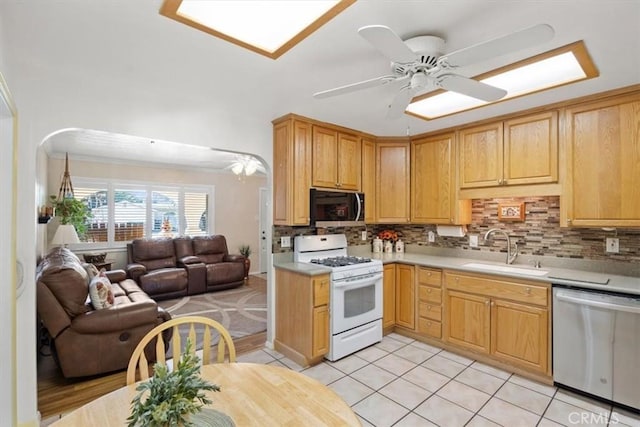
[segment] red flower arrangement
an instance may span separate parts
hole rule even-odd
[[[390,230],[384,230],[380,232],[379,232],[377,236],[381,239],[384,240],[389,240],[395,243],[398,239],[398,234],[396,231]]]

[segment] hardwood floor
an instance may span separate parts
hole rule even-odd
[[[37,364],[38,392],[38,409],[43,420],[66,413],[99,397],[121,387],[126,384],[126,370],[108,375],[104,375],[93,377],[87,377],[79,379],[66,379],[62,375],[52,356],[39,354]],[[263,348],[266,341],[266,331],[252,335],[234,339],[237,355]],[[252,280],[250,275],[250,286],[264,286],[264,280]]]
[[[56,364],[51,356],[41,356],[38,361],[38,409],[43,419],[68,412],[114,390],[126,385],[126,371],[119,372],[109,375],[78,379],[65,379],[61,374]],[[266,332],[260,333],[234,340],[237,354],[247,353],[264,347],[266,340]]]

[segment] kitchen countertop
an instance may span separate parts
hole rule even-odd
[[[580,263],[575,261],[563,259],[552,259],[548,257],[531,257],[521,256],[513,265],[508,265],[504,262],[495,261],[496,256],[504,258],[504,254],[481,254],[476,251],[464,251],[475,257],[468,257],[460,251],[445,250],[435,251],[417,246],[404,253],[371,253],[369,246],[360,246],[350,247],[348,251],[350,255],[379,259],[384,263],[403,263],[433,268],[448,269],[465,272],[487,274],[498,276],[599,290],[640,295],[640,277],[633,275],[612,274],[605,268],[600,269],[604,271],[590,271],[578,268]],[[292,254],[280,254],[274,258],[274,266],[307,275],[316,275],[330,273],[332,269],[314,264],[292,262]],[[533,267],[532,260],[541,262],[542,266],[539,270]],[[496,271],[486,269],[491,268],[505,269],[506,266],[508,271]],[[540,273],[546,271],[545,275],[533,275],[528,273]],[[476,266],[468,266],[464,264],[476,263]]]

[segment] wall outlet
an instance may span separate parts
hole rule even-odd
[[[619,251],[619,239],[617,238],[606,238],[606,252],[611,253],[618,253]]]
[[[435,242],[435,233],[433,231],[429,231],[428,234],[428,242],[432,243]]]
[[[289,236],[281,236],[281,239],[280,244],[282,248],[290,248],[291,246],[291,237]]]
[[[361,231],[361,239],[362,241],[366,241],[367,239],[367,231]]]
[[[469,246],[472,247],[478,247],[478,235],[469,235]]]

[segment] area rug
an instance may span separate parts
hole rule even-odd
[[[236,288],[157,302],[161,307],[170,312],[173,318],[194,315],[208,317],[221,323],[229,332],[232,338],[238,338],[266,331],[267,318],[266,295],[266,280],[256,277],[250,277],[246,284]],[[218,340],[217,334],[214,334],[214,343]],[[186,336],[186,331],[181,331],[181,336]],[[201,343],[197,342],[197,348],[201,349]],[[197,331],[200,336],[201,331]]]

